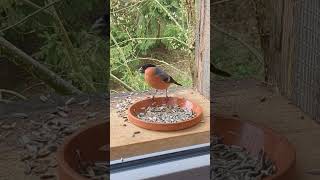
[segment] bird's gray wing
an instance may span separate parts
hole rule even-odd
[[[161,69],[157,67],[156,68],[155,75],[160,77],[164,82],[170,83],[171,79],[171,76],[169,75]]]

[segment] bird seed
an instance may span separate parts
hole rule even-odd
[[[267,157],[265,152],[262,149],[257,156],[252,155],[244,148],[238,146],[232,145],[227,145],[223,144],[222,139],[216,136],[214,136],[211,141],[211,179],[218,180],[232,179],[235,180],[260,180],[268,176],[274,175],[276,172],[276,167],[274,163]]]
[[[156,123],[165,123],[169,124],[172,123],[176,123],[188,120],[194,118],[196,115],[196,113],[192,111],[192,110],[185,107],[180,107],[177,105],[170,105],[162,104],[164,105],[156,106],[152,106],[148,107],[141,112],[137,114],[137,117],[142,120],[147,122]]]

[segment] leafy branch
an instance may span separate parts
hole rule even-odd
[[[24,23],[30,18],[36,15],[44,10],[45,10],[59,2],[63,0],[58,0],[53,2],[52,2],[41,8],[28,15],[22,19],[11,25],[7,27],[0,30],[0,33],[2,33],[12,28],[14,28],[14,27]]]

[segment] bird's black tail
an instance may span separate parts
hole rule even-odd
[[[231,77],[231,74],[227,72],[221,70],[217,68],[212,64],[210,64],[210,72],[211,72],[218,75],[225,77]]]
[[[181,84],[177,82],[171,77],[170,78],[170,83],[173,83],[179,86],[183,86]]]

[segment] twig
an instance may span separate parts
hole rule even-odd
[[[182,27],[177,21],[170,13],[158,0],[154,0],[167,14],[174,22],[179,28],[181,31],[185,31],[184,30]],[[184,36],[187,38],[188,38],[186,34],[184,32]]]
[[[257,59],[260,64],[263,64],[263,56],[258,52],[257,51],[254,47],[252,47],[248,44],[238,37],[228,32],[227,32],[221,28],[214,24],[211,24],[212,27],[216,30],[234,39],[238,41],[244,46],[255,56],[256,56]]]
[[[132,38],[119,42],[118,45],[121,45],[127,42],[137,40],[155,40],[170,39],[175,40],[179,42],[189,48],[189,45],[186,43],[174,37],[161,37],[159,38]],[[115,46],[116,45],[112,45],[112,46],[109,47],[111,48]]]
[[[117,48],[120,53],[125,64],[128,69],[130,74],[132,75],[133,74],[130,69],[130,68],[127,63],[126,57],[123,51],[114,37],[112,33],[110,33],[111,40],[114,42],[117,47]]]
[[[160,60],[153,58],[148,57],[146,58],[142,58],[138,57],[137,59],[144,60],[149,60],[159,62],[168,66],[176,70],[177,71],[182,72],[180,73],[188,74],[184,72],[170,64],[162,60]]]
[[[132,7],[138,5],[143,2],[145,1],[143,0],[141,1],[135,2],[135,3],[126,7],[116,10],[112,11],[112,13],[116,13],[122,11],[123,11]]]
[[[28,99],[24,96],[14,91],[5,89],[0,89],[0,93],[5,92],[5,93],[12,94],[24,100],[26,100]]]
[[[41,83],[37,83],[30,86],[26,88],[22,91],[20,92],[23,93],[37,86],[45,85],[45,83],[43,82],[39,82]]]
[[[2,37],[0,35],[0,46],[1,46],[7,49],[16,55],[20,57],[19,60],[25,64],[30,66],[36,70],[35,72],[39,78],[48,84],[55,89],[64,91],[66,93],[72,93],[81,94],[82,92],[71,84],[62,79],[62,78],[34,59],[18,48]]]
[[[0,99],[0,102],[8,104],[8,103],[12,103],[13,101],[2,99]]]
[[[118,82],[126,89],[130,91],[136,91],[131,87],[129,86],[124,82],[120,79],[116,77],[116,76],[111,73],[110,72],[110,76]]]
[[[34,8],[38,9],[42,9],[40,8],[42,7],[29,0],[21,0],[23,1],[27,4],[28,4]],[[53,16],[53,14],[48,10],[46,9],[43,11],[49,15]]]
[[[88,81],[84,74],[80,71],[79,66],[79,62],[77,62],[77,59],[75,54],[73,45],[66,29],[65,28],[63,23],[56,10],[54,6],[52,8],[53,14],[57,22],[57,26],[60,28],[61,32],[61,39],[65,47],[65,52],[69,60],[69,62],[72,68],[72,70],[74,73],[74,74],[78,75],[78,76],[82,82],[83,83],[85,83],[87,87],[94,91],[96,91],[96,89],[93,85],[93,84]]]
[[[30,18],[36,15],[42,11],[48,8],[61,1],[63,0],[58,0],[53,2],[52,2],[41,8],[28,15],[19,21],[12,25],[7,27],[0,30],[0,33],[4,33],[3,32],[8,30],[14,27],[23,23],[29,19]]]
[[[230,1],[232,0],[219,0],[221,1],[213,2],[209,5],[212,6],[226,2]]]

